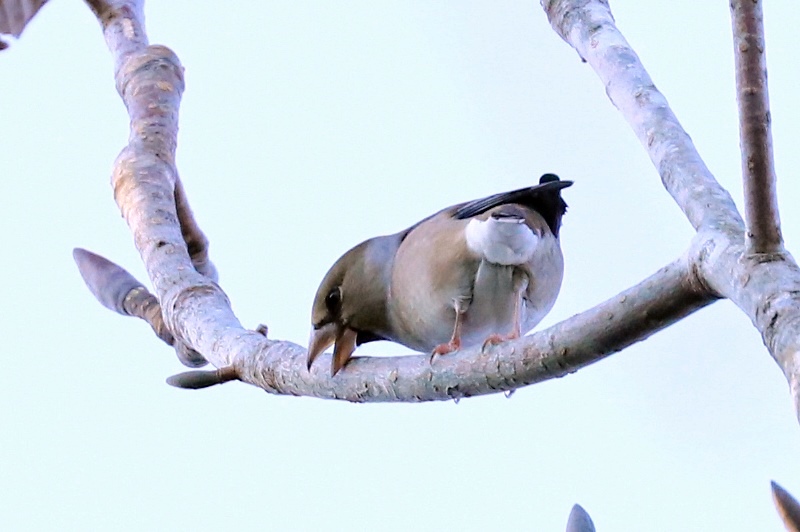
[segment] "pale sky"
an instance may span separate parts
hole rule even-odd
[[[800,432],[784,378],[744,314],[728,301],[718,302],[652,338],[568,377],[518,390],[509,400],[501,395],[430,404],[367,405],[270,395],[239,382],[195,392],[169,388],[163,379],[184,368],[143,322],[110,313],[91,297],[72,262],[71,248],[83,246],[116,261],[144,280],[144,269],[109,189],[110,167],[127,140],[127,115],[114,87],[111,59],[91,11],[79,1],[52,0],[0,61],[3,186],[0,196],[5,314],[0,322],[4,366],[0,383],[0,527],[4,530],[563,530],[572,504],[584,505],[600,531],[782,530],[770,496],[771,478],[800,497]],[[578,313],[639,281],[684,252],[693,232],[663,187],[648,158],[588,65],[551,30],[537,1],[399,0],[308,1],[223,3],[151,1],[146,8],[150,40],[173,48],[187,70],[177,165],[235,311],[245,327],[268,323],[271,336],[306,345],[313,294],[326,269],[347,249],[370,236],[396,231],[447,205],[534,183],[546,171],[576,182],[564,195],[570,206],[561,235],[567,271],[559,300],[540,328]],[[740,163],[728,2],[611,0],[615,18],[717,178],[741,205]],[[800,186],[792,173],[799,168],[796,29],[800,23],[795,1],[779,0],[765,5],[771,107],[783,229],[789,249],[800,254]],[[377,342],[358,353],[384,355],[406,352],[402,347]]]

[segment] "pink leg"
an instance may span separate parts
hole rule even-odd
[[[461,346],[461,329],[465,313],[469,305],[469,299],[459,298],[454,300],[454,308],[456,312],[456,318],[453,333],[449,342],[437,345],[432,351],[430,360],[432,362],[436,355],[444,355],[458,350]]]
[[[503,335],[495,333],[488,336],[481,347],[484,352],[486,348],[491,345],[495,345],[521,337],[521,308],[523,304],[523,300],[522,293],[526,287],[524,284],[517,292],[516,303],[514,313],[513,327],[511,332],[509,334]]]

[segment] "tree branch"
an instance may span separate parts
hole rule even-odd
[[[112,180],[117,202],[132,231],[159,301],[165,324],[174,336],[207,357],[220,370],[175,380],[197,386],[237,378],[271,392],[362,401],[411,401],[455,399],[519,387],[572,372],[646,337],[721,296],[729,297],[749,315],[786,374],[797,400],[800,350],[796,341],[800,327],[800,271],[789,255],[742,262],[744,225],[728,193],[713,178],[667,104],[616,27],[606,3],[600,0],[551,1],[544,4],[553,26],[598,72],[611,98],[632,125],[658,169],[665,186],[699,232],[686,256],[611,300],[537,334],[498,346],[483,354],[478,347],[439,359],[431,367],[426,356],[354,359],[343,374],[331,379],[319,363],[311,374],[305,370],[305,349],[292,343],[267,340],[263,335],[243,329],[231,310],[226,296],[212,279],[216,273],[207,267],[207,242],[193,219],[174,164],[179,99],[183,88],[182,67],[168,48],[147,45],[139,2],[92,2],[115,58],[117,86],[131,117],[131,140],[117,160]]]
[[[695,278],[689,258],[684,257],[663,268],[637,285],[591,309],[533,335],[499,345],[484,352],[478,346],[439,357],[431,365],[429,355],[420,355],[384,358],[355,357],[347,364],[347,369],[331,379],[327,370],[329,362],[317,363],[309,374],[305,368],[306,349],[287,342],[256,357],[234,360],[236,372],[241,379],[273,393],[313,396],[359,402],[422,401],[453,399],[513,390],[519,387],[566,375],[623,349],[666,327],[715,300]]]
[[[664,268],[638,285],[591,309],[534,335],[498,346],[486,352],[477,347],[439,358],[431,365],[429,355],[382,358],[355,357],[349,364],[347,372],[332,377],[318,365],[310,374],[305,368],[306,349],[289,342],[274,343],[270,348],[247,342],[251,350],[240,352],[231,365],[205,372],[190,372],[171,377],[168,382],[176,386],[195,389],[238,379],[260,387],[272,393],[342,399],[358,402],[417,401],[445,400],[513,390],[522,386],[566,375],[599,360],[651,335],[716,299],[697,278],[692,266],[698,259],[686,256]],[[81,250],[77,255],[95,256],[97,260],[76,259],[83,275],[96,297],[103,302],[104,294],[120,294],[121,278],[131,288],[125,302],[145,291],[126,271],[102,258]],[[126,311],[120,313],[137,316],[148,321],[156,331],[160,313],[137,313]],[[266,337],[265,328],[259,328],[258,333]],[[100,265],[101,273],[92,273]]]
[[[216,269],[209,257],[208,249],[209,245],[208,239],[200,229],[194,217],[185,192],[182,181],[179,178],[176,183],[175,196],[176,210],[181,229],[182,236],[185,243],[191,260],[196,270],[213,281],[218,281],[218,274]]]
[[[779,253],[783,251],[783,245],[777,201],[776,184],[773,157],[766,63],[762,7],[761,0],[731,0],[731,6],[736,74],[737,96],[740,120],[740,143],[742,155],[742,173],[745,201],[745,217],[747,224],[746,242],[748,254]]]
[[[619,109],[648,153],[666,188],[696,230],[709,227],[737,229],[743,227],[743,223],[728,192],[715,180],[696,150],[691,140],[671,110],[664,95],[659,92],[634,51],[616,27],[606,0],[542,0],[542,5],[555,32],[576,50],[584,61],[588,62],[600,78],[612,103]]]
[[[215,281],[216,272],[207,255],[207,241],[193,218],[174,163],[177,138],[179,102],[184,87],[183,69],[174,53],[166,47],[148,45],[143,19],[143,1],[87,0],[102,25],[106,41],[115,60],[115,75],[117,88],[128,110],[131,121],[131,132],[128,145],[117,158],[112,178],[115,198],[131,230],[156,292],[166,326],[180,342],[195,347],[219,367],[226,366],[235,350],[211,349],[203,328],[186,325],[193,320],[183,319],[184,313],[193,315],[195,325],[212,321],[226,329],[243,330],[230,309],[227,298]],[[179,356],[187,348],[178,345]],[[188,255],[187,242],[192,252],[192,258]],[[264,336],[255,335],[260,342]]]
[[[746,313],[760,333],[766,346],[783,371],[789,383],[797,414],[800,419],[800,275],[800,269],[792,257],[785,253],[749,256],[745,254],[744,224],[729,194],[719,184],[702,161],[690,139],[669,108],[665,98],[656,88],[637,56],[616,27],[606,0],[542,0],[542,4],[554,29],[593,68],[605,85],[610,99],[620,110],[646,149],[661,176],[663,184],[699,232],[692,245],[698,277],[716,293],[730,299]]]
[[[635,342],[713,300],[693,278],[687,259],[669,266],[621,296],[535,336],[504,345],[487,353],[472,350],[438,360],[432,368],[426,356],[353,360],[345,374],[332,380],[325,372],[306,372],[304,348],[288,342],[271,342],[258,333],[244,330],[233,314],[224,292],[208,277],[198,273],[207,242],[194,221],[174,165],[179,100],[183,89],[182,69],[175,54],[163,46],[148,46],[139,2],[106,2],[90,1],[103,26],[107,42],[115,60],[117,86],[131,117],[131,139],[116,161],[112,180],[116,201],[130,227],[161,306],[164,321],[173,335],[206,356],[218,369],[233,366],[234,371],[210,372],[229,380],[233,375],[272,392],[366,401],[410,401],[447,399],[505,390],[566,374]],[[188,255],[187,243],[201,251],[194,263]],[[187,382],[201,382],[196,372]]]

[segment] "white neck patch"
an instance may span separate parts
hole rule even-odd
[[[465,237],[469,249],[483,257],[487,261],[502,265],[517,265],[527,263],[532,256],[540,238],[520,218],[506,218],[496,219],[491,217],[485,221],[474,219],[470,220],[465,230]]]

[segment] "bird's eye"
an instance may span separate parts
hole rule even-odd
[[[341,290],[338,286],[329,292],[325,299],[325,303],[328,310],[332,312],[336,310],[341,302]]]

